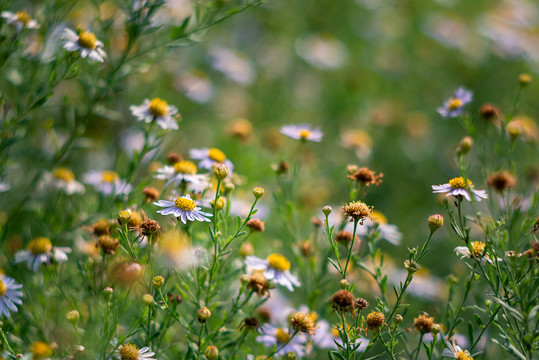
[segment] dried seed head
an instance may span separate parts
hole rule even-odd
[[[248,228],[255,232],[264,232],[265,230],[265,222],[261,220],[257,219],[251,219],[246,224]]]
[[[384,314],[380,312],[374,311],[373,311],[367,315],[366,319],[366,323],[369,330],[377,330],[384,324],[385,318]]]
[[[172,293],[168,293],[167,296],[169,301],[174,304],[177,305],[181,304],[183,302],[183,298],[180,295]]]
[[[365,309],[369,306],[369,302],[365,299],[361,298],[356,298],[354,302],[354,305],[355,309],[360,311]]]
[[[314,226],[316,228],[320,228],[324,225],[323,221],[316,217],[312,217],[314,218],[311,218],[311,222]]]
[[[96,243],[96,247],[102,249],[102,250],[105,254],[114,255],[116,250],[119,246],[120,244],[118,240],[109,236],[110,235],[103,235],[98,238],[98,239]]]
[[[254,249],[253,245],[249,242],[245,242],[241,245],[240,250],[240,254],[243,258],[244,257],[255,254],[254,253]]]
[[[140,213],[136,211],[133,211],[131,216],[127,224],[128,224],[128,227],[132,228],[136,228],[141,225],[142,221],[142,217]]]
[[[260,322],[258,318],[256,317],[248,317],[243,320],[243,325],[246,327],[250,329],[255,329],[259,327],[260,326]]]
[[[156,235],[160,230],[161,228],[158,222],[154,220],[150,219],[145,220],[141,225],[140,223],[140,231],[141,229],[143,235],[148,236]]]
[[[110,231],[111,227],[111,223],[107,220],[106,219],[102,219],[91,225],[91,229],[95,236],[97,236],[108,235]]]
[[[434,323],[434,318],[426,316],[427,315],[419,315],[418,317],[414,319],[413,327],[414,327],[419,331],[422,333],[430,333],[432,327]]]
[[[341,230],[336,235],[335,240],[336,242],[346,246],[348,244],[352,241],[353,235],[352,233],[347,231]],[[356,235],[356,240],[358,240],[358,238]]]
[[[291,325],[297,330],[301,332],[306,333],[310,335],[314,335],[315,331],[315,323],[311,316],[307,314],[301,312],[297,312],[290,321]]]
[[[346,217],[350,217],[352,222],[358,222],[362,225],[365,219],[369,219],[374,220],[372,216],[373,208],[360,201],[356,201],[348,204],[342,207],[344,211]]]
[[[345,289],[335,292],[330,301],[331,306],[337,311],[343,312],[348,311],[352,312],[354,308],[354,303],[355,299],[353,294]]]
[[[273,170],[278,174],[287,174],[289,170],[289,164],[285,161],[281,161],[278,165],[274,165]]]
[[[366,167],[363,167],[358,169],[352,174],[348,176],[348,178],[357,182],[365,186],[375,185],[378,186],[382,182],[381,178],[384,177],[382,173],[377,174],[373,171]],[[349,170],[350,172],[350,167]]]
[[[268,280],[264,277],[262,273],[256,271],[250,276],[249,280],[248,287],[251,291],[255,292],[259,295],[269,295],[268,288],[269,290],[269,284]]]
[[[509,172],[505,170],[491,174],[487,179],[487,184],[495,190],[501,193],[506,190],[513,188],[516,184],[516,178]]]
[[[159,198],[160,192],[156,189],[152,187],[145,187],[142,191],[143,195],[144,194],[146,202],[153,202],[158,200]]]
[[[493,122],[499,119],[501,113],[500,112],[499,108],[492,104],[485,104],[479,109],[479,113],[482,119],[486,120],[487,121],[493,121]]]
[[[183,160],[183,156],[178,153],[174,152],[169,152],[166,157],[167,163],[171,165],[175,164]]]
[[[313,247],[310,241],[309,240],[305,240],[300,243],[299,247],[303,256],[307,258],[308,258],[312,255],[313,251]]]

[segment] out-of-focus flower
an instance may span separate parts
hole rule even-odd
[[[280,254],[271,254],[266,259],[262,259],[255,256],[246,256],[245,263],[250,269],[264,271],[263,275],[267,279],[281,285],[286,287],[290,291],[294,290],[293,286],[299,287],[300,283],[296,277],[290,273],[290,263],[287,258]]]
[[[14,13],[7,11],[3,11],[0,16],[5,19],[7,23],[15,27],[17,31],[21,32],[24,28],[29,29],[38,29],[40,26],[36,20],[32,19],[30,15],[25,11],[24,10]]]
[[[454,342],[452,343],[446,342],[447,348],[443,350],[442,354],[442,357],[448,357],[455,358],[458,360],[473,360],[473,358],[467,350],[463,350]]]
[[[205,74],[201,72],[192,72],[181,75],[176,81],[175,84],[176,89],[183,92],[187,98],[195,102],[203,104],[211,100],[214,92],[213,85]]]
[[[47,343],[42,341],[37,341],[32,343],[31,351],[32,353],[32,359],[35,360],[39,360],[43,359],[48,358],[53,354],[53,347]]]
[[[22,305],[22,301],[21,299],[23,295],[21,291],[18,290],[22,288],[22,285],[15,282],[15,280],[11,278],[0,273],[0,316],[10,317],[10,312],[18,312],[17,305]]]
[[[161,255],[171,266],[180,271],[185,270],[197,265],[200,261],[200,256],[198,256],[199,249],[193,248],[189,241],[187,234],[176,229],[172,229],[163,233],[160,238],[158,250]]]
[[[165,166],[158,169],[157,173],[154,177],[157,179],[166,180],[165,188],[173,184],[177,187],[183,182],[197,186],[202,186],[207,187],[209,179],[207,174],[197,174],[197,168],[195,164],[187,160],[183,160],[176,163],[172,166]]]
[[[43,263],[51,263],[53,260],[57,262],[63,262],[67,261],[67,254],[71,252],[71,249],[67,247],[54,247],[49,239],[44,237],[40,237],[32,240],[28,245],[28,250],[20,250],[15,255],[15,263],[26,262],[29,269],[33,270],[34,272],[38,270],[39,265]]]
[[[214,47],[210,52],[213,67],[235,82],[242,85],[248,85],[253,82],[255,75],[253,67],[246,57],[238,52],[222,47]]]
[[[362,130],[356,130],[350,129],[342,133],[341,137],[343,146],[350,149],[354,150],[359,159],[364,159],[370,156],[371,152],[372,144],[372,140],[370,136],[366,132]]]
[[[190,195],[188,194],[182,197],[176,197],[174,201],[160,200],[153,205],[166,208],[156,212],[165,215],[172,215],[179,219],[186,225],[187,220],[192,221],[210,222],[210,219],[206,218],[214,215],[201,211],[201,207],[197,207],[196,202],[192,200]]]
[[[285,355],[287,352],[292,351],[296,353],[300,357],[305,356],[305,344],[307,340],[304,336],[299,334],[290,340],[291,336],[286,328],[277,328],[269,324],[264,324],[261,331],[263,335],[257,336],[256,341],[263,344],[267,347],[275,347],[279,350],[274,354],[277,356]]]
[[[469,258],[476,257],[474,258],[478,259],[492,263],[491,257],[487,256],[486,251],[486,244],[482,242],[478,241],[470,242],[471,250],[465,246],[459,246],[454,249],[457,255],[462,255],[462,258],[466,257]],[[497,261],[502,261],[502,259],[498,257]]]
[[[176,107],[168,104],[165,100],[158,98],[150,99],[145,99],[142,105],[131,105],[130,108],[132,115],[137,118],[137,120],[149,123],[155,122],[162,128],[166,130],[171,129],[175,130],[178,129],[178,125],[173,116],[178,112]]]
[[[228,133],[246,143],[252,136],[253,132],[253,127],[250,121],[244,118],[238,118],[231,122],[228,127]]]
[[[330,323],[325,320],[320,320],[316,323],[318,327],[316,333],[311,338],[314,346],[320,349],[338,349],[337,343],[341,345],[343,343],[338,330],[330,325]],[[359,345],[356,351],[359,352],[363,352],[369,344],[369,339],[362,337],[360,337],[355,340],[355,345]]]
[[[328,35],[311,35],[297,39],[295,48],[298,55],[314,67],[324,70],[334,69],[342,66],[346,58],[347,51],[344,45],[339,41],[333,37]]]
[[[63,34],[64,43],[63,47],[70,52],[79,52],[79,55],[83,58],[87,57],[94,61],[103,62],[106,55],[105,51],[103,49],[103,43],[97,39],[94,33],[86,31],[79,32],[78,34],[71,29],[65,28]]]
[[[227,159],[226,155],[220,150],[216,148],[201,148],[199,149],[191,149],[189,153],[191,158],[196,160],[200,160],[198,167],[209,170],[211,170],[215,165],[222,164],[226,166],[231,173],[233,171],[234,167],[233,163]]]
[[[84,182],[90,185],[94,186],[95,189],[105,195],[113,194],[117,196],[123,195],[127,195],[131,191],[132,187],[126,180],[120,178],[118,174],[112,171],[92,171],[84,175]]]
[[[517,116],[511,121],[507,125],[506,129],[509,135],[513,138],[522,137],[522,139],[531,141],[535,141],[539,140],[539,131],[536,124],[533,119],[527,116]]]
[[[442,117],[447,118],[454,118],[462,114],[464,106],[472,101],[472,92],[461,87],[455,91],[454,96],[445,102],[444,102],[443,106],[438,108],[437,111]]]
[[[398,229],[397,225],[388,224],[387,218],[379,211],[374,210],[372,213],[372,220],[367,218],[364,222],[363,226],[358,227],[356,231],[356,235],[363,236],[374,231],[377,229],[380,231],[379,236],[382,239],[384,239],[396,246],[400,245],[402,238],[402,233]],[[347,229],[351,229],[351,224],[347,225]]]
[[[286,125],[281,127],[280,132],[285,135],[291,138],[299,140],[306,141],[321,142],[323,135],[322,131],[318,128],[316,128],[309,124],[301,124],[299,125]]]
[[[85,188],[80,182],[76,181],[73,172],[67,168],[61,167],[56,169],[51,173],[47,173],[44,177],[44,182],[49,184],[53,187],[57,189],[63,190],[67,195],[71,195],[77,193],[81,194],[85,192]]]
[[[494,189],[499,192],[513,188],[516,184],[516,179],[509,171],[504,170],[502,171],[496,172],[488,176],[487,180],[487,184]]]
[[[0,181],[0,192],[6,192],[10,190],[10,185],[8,183]]]
[[[432,185],[433,193],[447,193],[446,197],[452,195],[456,197],[459,196],[463,196],[469,201],[471,201],[471,193],[476,201],[481,201],[481,199],[487,199],[487,194],[485,190],[475,190],[473,184],[470,180],[466,180],[462,177],[458,177],[450,180],[447,184],[439,185]]]

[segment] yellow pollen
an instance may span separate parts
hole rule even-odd
[[[110,183],[115,182],[119,178],[118,174],[112,171],[103,171],[102,174],[102,181],[105,182]]]
[[[123,345],[122,345],[119,351],[121,360],[137,360],[139,357],[139,351],[138,349],[135,345],[127,343]]]
[[[460,99],[456,98],[451,98],[448,103],[448,106],[449,110],[455,110],[462,106],[462,102]]]
[[[85,31],[79,32],[79,36],[77,41],[79,45],[87,49],[89,49],[93,50],[96,48],[97,44],[97,39],[95,35],[93,33]]]
[[[310,137],[311,133],[311,131],[310,130],[306,130],[304,129],[299,131],[299,135],[301,139],[308,139]]]
[[[281,328],[278,328],[276,332],[275,336],[278,342],[283,344],[287,342],[289,340],[289,336],[287,332]]]
[[[458,351],[455,355],[457,360],[473,360],[473,357],[470,356],[468,352],[464,351]]]
[[[17,20],[21,22],[25,25],[27,25],[31,19],[31,17],[25,10],[18,12],[15,14],[17,18]]]
[[[213,160],[220,163],[224,162],[226,159],[226,155],[220,150],[216,148],[210,148],[208,152],[208,157]]]
[[[178,162],[173,165],[174,167],[175,173],[186,174],[193,175],[197,173],[197,168],[195,164],[189,161],[181,161],[179,162]]]
[[[388,224],[387,219],[381,212],[374,210],[373,209],[372,216],[377,223],[382,224]]]
[[[482,242],[476,241],[471,243],[473,253],[475,257],[480,258],[484,256],[485,254],[485,250],[486,244]]]
[[[454,189],[458,189],[456,188],[462,189],[469,188],[473,188],[473,184],[469,179],[466,183],[466,180],[462,177],[456,177],[458,178],[454,178],[449,181],[449,185]]]
[[[45,237],[40,237],[35,239],[34,239],[29,243],[28,248],[32,254],[37,255],[48,253],[52,248],[51,240]]]
[[[0,297],[1,297],[6,293],[7,289],[7,288],[4,282],[0,279]]]
[[[190,199],[181,197],[177,197],[175,200],[175,205],[176,207],[185,211],[192,211],[196,206],[196,202]]]
[[[168,104],[166,101],[159,98],[156,98],[152,99],[149,105],[149,112],[155,117],[161,117],[166,116],[169,112],[168,108]]]
[[[290,262],[283,255],[277,254],[272,254],[267,257],[267,261],[269,262],[269,266],[279,271],[285,271],[290,269]]]
[[[56,169],[53,174],[56,179],[63,180],[68,183],[74,181],[75,177],[73,173],[70,169],[62,167]]]

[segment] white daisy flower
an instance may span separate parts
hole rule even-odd
[[[53,173],[47,173],[44,178],[45,182],[49,184],[53,187],[57,189],[63,190],[67,195],[71,195],[77,193],[81,194],[85,192],[84,185],[79,182],[75,180],[75,177],[72,171],[68,168],[60,167],[53,171]]]
[[[31,29],[38,29],[40,26],[36,20],[32,19],[30,15],[24,10],[14,13],[7,11],[3,11],[0,16],[5,19],[7,23],[14,26],[18,32],[22,31],[24,28]]]
[[[135,345],[129,343],[125,343],[119,346],[118,345],[118,339],[114,339],[110,342],[113,346],[117,347],[117,354],[120,360],[154,360],[155,353],[151,351],[149,347],[144,347],[140,349]]]
[[[280,132],[285,135],[291,138],[299,140],[306,141],[321,142],[323,135],[322,131],[318,128],[314,128],[311,124],[301,124],[299,125],[285,125],[281,127]]]
[[[472,256],[482,261],[486,261],[492,263],[492,259],[488,256],[486,256],[486,244],[479,241],[475,241],[470,243],[472,249],[471,253],[469,248],[465,246],[459,246],[454,249],[457,255],[462,255],[461,259],[465,257],[468,258],[472,258]],[[497,261],[502,261],[502,258],[497,258]]]
[[[473,358],[467,350],[463,350],[454,342],[452,343],[446,342],[447,348],[443,350],[442,354],[442,357],[449,357],[454,358],[458,360],[473,360]]]
[[[147,123],[151,123],[155,121],[160,127],[166,130],[169,129],[175,130],[179,128],[177,123],[173,116],[177,114],[179,110],[174,106],[170,105],[164,100],[160,98],[153,98],[152,100],[148,99],[144,100],[143,104],[138,106],[134,105],[130,106],[131,114],[140,121],[143,121]]]
[[[33,270],[34,272],[38,270],[41,263],[52,263],[53,261],[60,262],[64,262],[68,260],[67,254],[71,252],[71,249],[67,247],[53,247],[50,239],[44,237],[40,237],[32,240],[28,245],[28,250],[20,250],[15,255],[15,263],[26,262],[29,269]]]
[[[307,341],[306,337],[301,334],[297,334],[290,341],[291,334],[289,334],[289,330],[285,328],[277,328],[269,324],[264,324],[261,331],[263,335],[257,336],[256,341],[263,344],[267,347],[275,347],[279,350],[274,354],[277,356],[284,355],[290,351],[295,352],[298,357],[301,357],[305,355],[305,344]]]
[[[0,181],[0,192],[5,192],[10,190],[10,185],[8,183]]]
[[[471,198],[470,193],[476,201],[481,201],[481,199],[487,199],[487,195],[486,190],[475,190],[473,184],[470,180],[466,180],[462,177],[458,177],[450,180],[447,184],[439,185],[432,185],[433,193],[447,193],[446,197],[451,195],[456,196],[462,196],[471,202]]]
[[[208,222],[211,220],[205,217],[210,217],[214,215],[201,211],[201,207],[197,207],[196,202],[192,200],[189,194],[182,197],[176,197],[174,201],[159,200],[158,202],[154,202],[154,204],[160,207],[164,207],[165,209],[156,212],[165,215],[172,215],[181,220],[185,225],[187,220],[191,221],[195,221]]]
[[[118,174],[112,171],[93,171],[88,173],[84,177],[84,182],[90,185],[94,186],[95,189],[105,195],[113,194],[117,196],[129,194],[132,189],[132,185],[128,184],[126,180],[120,179]]]
[[[164,180],[166,180],[165,189],[173,183],[176,187],[179,186],[182,181],[193,185],[197,188],[203,187],[206,188],[209,182],[208,174],[197,174],[197,168],[195,164],[189,161],[182,160],[171,166],[165,166],[158,169],[154,178]]]
[[[220,150],[216,148],[202,148],[198,149],[190,149],[190,157],[193,159],[200,160],[198,166],[203,169],[212,170],[213,166],[220,164],[224,165],[228,168],[230,173],[232,173],[234,166],[231,161],[227,159],[226,155]]]
[[[287,258],[280,254],[275,254],[275,253],[268,256],[266,259],[262,259],[255,256],[246,256],[245,263],[251,270],[264,270],[263,276],[267,279],[286,287],[290,291],[294,291],[293,285],[299,288],[300,284],[296,277],[290,273],[290,263]]]
[[[447,118],[454,118],[462,114],[464,106],[472,101],[473,96],[472,92],[461,87],[455,91],[454,97],[451,98],[445,102],[444,102],[443,106],[438,108],[437,111],[442,117]]]
[[[397,225],[388,224],[387,218],[380,212],[376,210],[372,212],[372,216],[375,220],[365,219],[363,226],[358,226],[356,232],[357,235],[365,235],[371,231],[373,231],[377,228],[379,231],[379,238],[384,239],[396,246],[400,245],[402,238],[402,233],[398,229]],[[348,222],[346,229],[351,232],[353,231],[353,224]]]
[[[69,28],[64,29],[63,38],[65,41],[63,47],[70,52],[79,52],[79,55],[83,58],[87,57],[94,61],[103,62],[106,55],[105,51],[103,49],[103,43],[97,39],[94,33],[86,31],[80,31],[78,34]]]
[[[0,274],[0,316],[10,317],[10,312],[17,312],[18,310],[16,305],[22,305],[21,299],[23,295],[21,291],[18,290],[22,288],[22,285],[15,282],[15,280],[7,276]]]

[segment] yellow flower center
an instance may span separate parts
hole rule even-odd
[[[4,282],[0,279],[0,297],[1,297],[6,293],[7,289],[7,288]]]
[[[149,112],[155,117],[162,117],[167,115],[169,111],[168,108],[168,104],[166,101],[159,98],[156,98],[152,99],[149,105]]]
[[[279,343],[284,343],[288,342],[289,338],[289,335],[287,331],[281,328],[278,328],[275,335],[276,338]]]
[[[455,178],[454,178],[449,181],[449,185],[454,189],[464,189],[468,187],[471,188],[473,187],[473,183],[469,180],[466,181],[463,177],[457,177]]]
[[[461,100],[457,98],[451,98],[448,103],[448,106],[449,110],[455,110],[462,106],[462,100]]]
[[[308,139],[310,137],[311,133],[311,131],[310,130],[306,130],[304,129],[299,131],[299,135],[301,139]]]
[[[279,271],[285,271],[290,269],[290,262],[283,255],[277,254],[272,254],[267,257],[267,260],[269,264],[269,266]]]
[[[188,198],[178,197],[175,200],[175,206],[185,211],[192,211],[196,206],[196,202]]]
[[[52,249],[52,245],[51,240],[45,237],[40,237],[33,240],[29,243],[28,248],[32,254],[37,255],[47,253]]]
[[[387,219],[381,212],[374,210],[373,209],[372,216],[377,223],[382,224],[388,224]]]
[[[473,360],[473,359],[467,351],[458,351],[455,355],[457,360]]]
[[[120,352],[120,356],[121,360],[137,360],[139,357],[139,351],[138,349],[135,345],[127,343],[123,345],[122,345],[119,352]]]
[[[53,174],[56,179],[63,180],[68,183],[73,181],[75,177],[73,173],[70,169],[62,167],[63,168],[57,168],[54,172]]]
[[[226,159],[226,155],[220,150],[216,148],[211,148],[208,153],[208,157],[213,160],[220,163],[224,162]]]
[[[332,337],[336,338],[340,337],[340,335],[339,331],[335,328],[332,327],[330,331],[330,333],[332,336]]]
[[[51,356],[53,352],[53,350],[50,345],[46,343],[41,341],[37,341],[32,344],[32,350],[33,358],[36,359],[40,359]]]
[[[18,12],[15,14],[18,21],[19,21],[22,23],[26,26],[29,22],[31,19],[31,17],[25,10]]]
[[[102,181],[104,182],[111,183],[116,181],[119,177],[117,173],[112,171],[103,171],[102,174]]]
[[[482,242],[476,241],[471,243],[472,248],[474,256],[478,258],[484,257],[486,244]]]
[[[83,31],[79,33],[79,36],[77,41],[79,45],[87,49],[89,49],[93,50],[96,48],[97,44],[97,39],[94,33]]]
[[[197,168],[195,164],[189,161],[182,161],[178,162],[173,165],[174,167],[175,173],[186,174],[188,174],[193,175],[197,173]]]

